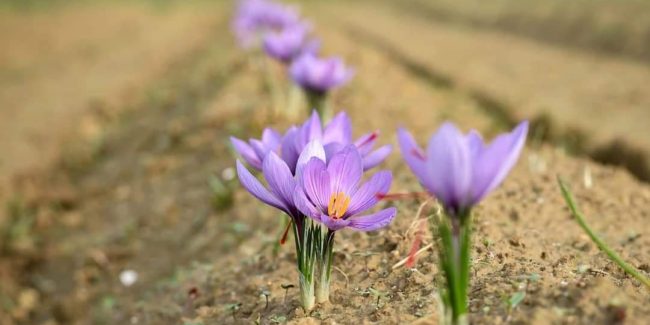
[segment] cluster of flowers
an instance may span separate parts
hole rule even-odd
[[[346,83],[352,78],[354,72],[346,66],[340,57],[319,58],[320,41],[311,36],[312,24],[300,16],[296,8],[267,0],[245,0],[239,2],[233,23],[233,30],[242,48],[251,49],[262,48],[268,56],[280,62],[288,71],[290,77],[295,84],[302,88],[310,104],[310,109],[315,108],[321,116],[326,116],[324,99],[329,91]]]
[[[388,193],[392,180],[392,172],[385,170],[376,172],[365,183],[360,184],[365,172],[381,163],[391,153],[391,147],[386,145],[373,150],[377,137],[377,132],[366,134],[353,142],[352,135],[352,124],[345,112],[341,112],[330,122],[324,126],[315,112],[303,125],[290,127],[283,135],[270,128],[265,129],[261,139],[251,139],[247,142],[233,137],[231,141],[236,151],[252,168],[261,171],[268,186],[264,185],[238,160],[237,171],[241,184],[254,196],[263,202],[284,212],[291,218],[295,237],[302,302],[305,309],[311,309],[315,302],[328,301],[334,234],[345,227],[360,231],[372,231],[387,226],[396,215],[396,210],[393,206],[373,213],[364,213],[372,208]],[[466,313],[466,292],[469,281],[469,220],[472,207],[500,184],[516,162],[526,138],[528,123],[523,122],[511,132],[499,136],[488,146],[475,131],[463,135],[453,124],[446,123],[431,137],[426,151],[420,148],[412,136],[404,129],[398,130],[398,139],[403,157],[424,188],[443,205],[447,217],[439,225],[443,241],[448,243],[441,251],[441,260],[448,279],[447,298],[451,304],[459,300],[458,317]]]
[[[233,148],[250,167],[262,173],[266,185],[258,180],[241,161],[237,160],[237,171],[240,182],[257,199],[284,212],[290,219],[294,235],[302,305],[308,311],[315,303],[328,301],[335,233],[345,228],[359,231],[373,231],[389,225],[398,212],[395,207],[387,207],[375,212],[368,212],[388,194],[392,181],[392,173],[387,170],[376,171],[371,177],[364,177],[365,173],[382,163],[392,151],[390,144],[375,149],[378,132],[367,133],[354,141],[352,134],[352,122],[344,111],[325,124],[320,111],[314,111],[304,124],[291,127],[282,134],[271,128],[264,129],[261,139],[243,140],[231,137]],[[498,186],[515,164],[524,145],[529,123],[523,122],[510,132],[500,135],[490,144],[484,143],[480,135],[474,131],[464,135],[454,124],[446,123],[431,137],[425,151],[420,147],[410,133],[403,129],[398,129],[398,141],[403,158],[426,191],[441,203],[446,216],[436,221],[441,244],[439,250],[441,267],[447,280],[442,296],[450,322],[457,324],[466,321],[470,262],[470,220],[472,207]],[[321,60],[316,57],[317,46],[307,39],[309,24],[301,20],[295,9],[263,0],[245,0],[240,3],[234,25],[240,42],[247,45],[261,41],[268,55],[290,65],[291,78],[313,95],[322,96],[331,88],[350,78],[350,72],[339,59]]]

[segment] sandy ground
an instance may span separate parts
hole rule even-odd
[[[91,113],[114,114],[113,110],[138,97],[146,85],[166,71],[173,62],[205,42],[210,29],[214,27],[214,13],[191,6],[184,6],[173,10],[141,5],[118,5],[99,4],[92,6],[67,6],[54,12],[42,11],[17,14],[7,11],[0,13],[0,77],[0,150],[4,153],[0,159],[0,182],[5,181],[13,174],[30,168],[46,166],[54,160],[63,139],[76,135],[83,115]],[[82,132],[93,133],[92,126],[86,124]]]

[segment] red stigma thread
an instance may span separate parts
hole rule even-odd
[[[290,221],[287,225],[280,240],[280,245],[284,245],[286,241],[288,236],[288,232],[293,221]]]
[[[378,131],[374,131],[370,136],[357,146],[357,147],[361,147],[376,139],[378,136]]]
[[[420,197],[429,197],[429,194],[426,192],[412,192],[408,193],[395,193],[389,194],[377,193],[375,197],[379,200],[398,200],[415,198]]]
[[[414,148],[414,149],[411,150],[411,154],[417,158],[423,161],[427,160],[423,153],[419,150]]]
[[[424,222],[420,222],[420,230],[419,228],[415,235],[416,236],[408,255],[408,258],[406,262],[406,267],[410,268],[414,267],[417,259],[416,253],[417,253],[419,249],[421,244],[424,231],[425,224]]]

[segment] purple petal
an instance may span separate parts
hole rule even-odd
[[[323,161],[317,158],[312,158],[304,167],[302,175],[302,188],[309,199],[321,212],[326,212],[328,207],[328,203],[331,195],[330,178],[326,165]]]
[[[376,131],[364,135],[355,141],[355,145],[359,151],[362,156],[364,156],[368,154],[372,149],[380,132]]]
[[[296,186],[293,175],[285,162],[278,157],[274,152],[270,152],[264,160],[263,165],[263,173],[267,181],[272,192],[283,201],[286,207],[289,207],[293,206],[293,197]]]
[[[342,219],[337,219],[331,218],[325,214],[321,214],[320,221],[323,224],[329,229],[333,231],[336,231],[346,227],[350,225],[350,220]]]
[[[424,186],[427,188],[431,187],[431,180],[428,175],[426,167],[426,157],[423,150],[418,145],[412,136],[407,130],[400,128],[398,131],[398,141],[403,158],[411,170]]]
[[[326,162],[326,157],[324,148],[319,140],[313,140],[307,144],[300,154],[300,155],[296,164],[296,170],[295,175],[300,179],[302,174],[302,170],[306,163],[314,157]]]
[[[299,152],[303,150],[301,149],[310,142],[314,140],[318,140],[322,142],[322,130],[321,121],[319,116],[316,111],[313,111],[311,117],[304,124],[300,129],[299,140],[297,143]]]
[[[267,154],[271,151],[262,141],[255,139],[251,139],[249,142],[256,154],[263,161]]]
[[[331,180],[332,193],[344,192],[347,196],[354,194],[354,189],[362,177],[363,171],[362,161],[358,151],[353,145],[347,146],[341,151],[333,156],[327,167]]]
[[[287,164],[293,173],[295,174],[295,169],[300,152],[297,151],[295,145],[298,129],[293,125],[285,134],[282,140],[281,149],[281,157]]]
[[[372,152],[364,157],[363,156],[363,160],[364,170],[368,170],[382,163],[391,152],[393,147],[390,145],[385,145]]]
[[[262,134],[262,143],[264,143],[266,147],[270,149],[272,151],[274,151],[280,146],[282,139],[281,135],[278,132],[271,128],[265,128]]]
[[[341,151],[345,146],[345,144],[339,143],[330,143],[324,146],[326,156],[328,159],[332,157],[337,153]]]
[[[376,213],[368,215],[363,216],[355,217],[348,219],[350,222],[348,226],[356,230],[363,231],[371,231],[379,229],[384,227],[390,224],[390,223],[396,215],[397,211],[396,207],[392,207],[380,211]]]
[[[301,189],[297,188],[294,194],[294,203],[297,209],[303,214],[315,220],[320,222],[322,212],[313,205],[309,200],[305,194]]]
[[[430,186],[429,190],[448,208],[460,208],[470,203],[470,189],[472,177],[470,150],[463,134],[452,123],[444,123],[437,132],[432,137],[429,142],[427,153],[428,158],[426,168],[429,179],[422,184]]]
[[[261,170],[262,166],[262,162],[253,149],[250,145],[243,141],[235,137],[231,137],[230,139],[234,149],[247,163],[257,170]]]
[[[528,120],[521,123],[510,133],[501,135],[496,138],[478,154],[474,163],[473,188],[472,198],[474,202],[478,202],[501,183],[515,164],[525,143],[528,129]]]
[[[346,214],[346,216],[353,216],[374,206],[379,200],[378,196],[387,194],[390,188],[392,180],[392,175],[390,171],[379,171],[371,177],[371,179],[360,187],[352,196],[350,205]]]
[[[339,143],[344,145],[351,142],[352,134],[352,127],[350,118],[348,117],[346,113],[342,111],[343,112],[338,113],[326,127],[323,134],[323,144],[335,143]]]
[[[277,208],[286,212],[287,208],[284,204],[263,186],[243,165],[238,159],[236,165],[237,169],[238,177],[242,186],[250,192],[254,196],[261,201],[267,204]]]

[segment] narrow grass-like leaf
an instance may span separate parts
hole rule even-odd
[[[582,214],[579,210],[576,204],[572,194],[562,179],[558,175],[557,179],[563,196],[573,216],[580,226],[587,234],[591,239],[599,248],[602,251],[614,262],[622,268],[625,272],[639,280],[645,286],[650,289],[650,280],[633,267],[627,263],[615,252],[600,239],[587,224]]]

